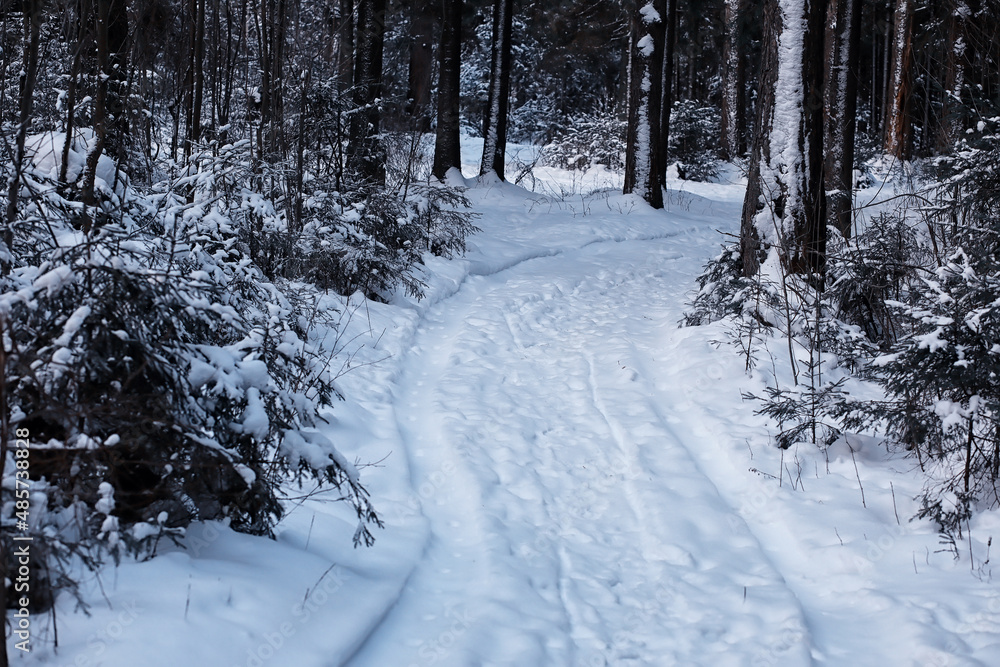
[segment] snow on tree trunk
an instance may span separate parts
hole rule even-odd
[[[484,147],[480,170],[481,176],[493,171],[500,180],[504,180],[505,155],[510,82],[512,21],[513,4],[512,0],[494,0],[490,79],[487,108],[487,116],[484,127]]]
[[[435,178],[444,179],[448,170],[452,168],[461,169],[460,133],[460,84],[462,0],[444,0],[443,7],[441,43],[439,49],[439,73],[437,121],[435,151],[432,172]]]
[[[741,249],[745,276],[755,276],[765,255],[770,261],[780,261],[786,271],[815,275],[822,272],[825,252],[825,200],[822,179],[823,96],[822,92],[823,36],[826,2],[802,0],[766,0],[764,7],[764,39],[756,136],[751,156],[750,172],[741,225]]]
[[[826,150],[825,176],[829,210],[829,221],[846,237],[851,236],[852,222],[854,145],[857,119],[858,73],[860,46],[860,21],[862,0],[835,0],[831,4],[833,19],[828,39]]]
[[[887,153],[899,159],[908,159],[911,147],[911,131],[909,113],[911,92],[912,44],[912,0],[896,0],[893,18],[893,29],[888,80],[884,146]]]
[[[663,52],[665,37],[666,0],[639,0],[642,4],[637,6],[632,18],[630,83],[624,194],[638,193],[655,208],[663,208],[662,191],[656,171],[660,146],[660,116]]]

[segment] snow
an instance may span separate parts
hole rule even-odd
[[[651,35],[647,34],[638,40],[636,47],[644,57],[649,58],[653,55],[655,47],[654,45],[654,41]],[[648,84],[642,89],[648,91]]]
[[[761,168],[766,190],[779,188],[788,197],[784,209],[790,213],[801,208],[801,196],[797,174],[808,170],[800,143],[804,116],[802,112],[803,91],[802,69],[804,42],[807,26],[806,14],[803,0],[779,0],[781,16],[781,31],[778,40],[778,75],[775,83],[773,116],[771,120],[770,147],[771,164]],[[791,227],[794,216],[786,214],[784,221],[770,220],[771,215],[762,214],[757,221],[758,231],[762,239],[772,244],[780,243],[783,238],[792,236],[795,231]],[[789,227],[778,230],[777,224],[785,223]],[[775,188],[775,183],[782,184]]]
[[[662,20],[661,16],[656,10],[652,3],[648,3],[638,10],[645,24],[651,24],[659,22]]]
[[[744,361],[726,345],[722,326],[676,327],[703,262],[717,253],[721,231],[737,231],[744,182],[697,184],[670,179],[663,212],[613,190],[582,191],[579,174],[537,169],[538,193],[496,179],[468,191],[481,227],[464,259],[428,258],[424,300],[398,295],[388,304],[329,296],[324,306],[341,309],[352,369],[337,379],[347,399],[335,405],[311,444],[324,451],[333,442],[346,459],[378,463],[356,469],[387,523],[371,549],[350,548],[356,519],[333,491],[296,490],[274,541],[237,534],[218,522],[192,525],[181,549],[161,539],[156,559],[106,568],[82,582],[90,616],[75,612],[69,595],[57,601],[59,648],[53,651],[51,616],[34,617],[33,653],[10,650],[13,665],[291,667],[702,665],[1000,665],[1000,595],[990,580],[987,540],[1000,532],[1000,512],[974,517],[956,562],[928,521],[912,521],[921,480],[912,461],[888,454],[871,438],[842,439],[825,454],[807,445],[781,452],[771,442],[772,427],[741,399],[741,390],[762,393],[763,378],[744,374]],[[189,372],[198,383],[226,382],[242,363],[234,353],[207,358]],[[448,179],[472,184],[478,163]],[[482,141],[464,140],[463,155],[480,156]]]
[[[25,144],[25,148],[35,169],[41,174],[53,179],[58,179],[60,169],[62,165],[62,155],[66,140],[66,133],[52,132],[27,136]],[[75,131],[68,156],[66,178],[68,182],[75,182],[82,174],[86,164],[87,154],[95,143],[96,139],[93,130],[89,128],[79,128]],[[117,170],[114,161],[106,155],[102,155],[98,161],[95,173],[95,188],[112,191],[110,184],[115,183],[114,191],[120,195],[124,193],[124,175]]]
[[[62,346],[68,346],[76,335],[84,323],[86,319],[91,313],[91,308],[88,306],[79,306],[65,323],[63,333],[52,344]]]

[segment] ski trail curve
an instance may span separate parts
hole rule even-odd
[[[654,378],[645,377],[637,356],[662,345],[663,328],[650,326],[648,312],[671,326],[680,318],[682,292],[692,277],[674,268],[687,240],[672,233],[640,239],[612,239],[531,257],[470,276],[449,296],[424,312],[394,391],[396,422],[407,453],[413,489],[436,479],[432,493],[421,494],[428,535],[425,551],[395,605],[348,663],[353,667],[394,665],[531,666],[810,664],[809,637],[800,605],[745,526],[688,451],[699,443],[683,441],[670,427],[671,407],[652,403]]]

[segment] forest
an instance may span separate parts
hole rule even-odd
[[[1,608],[47,612],[60,594],[77,591],[83,569],[151,556],[198,522],[223,521],[236,532],[272,537],[298,488],[333,488],[354,519],[353,545],[372,546],[385,524],[362,471],[319,427],[343,399],[344,312],[324,307],[330,294],[377,304],[425,296],[427,262],[463,256],[482,230],[469,189],[508,183],[530,189],[543,167],[581,173],[598,168],[621,177],[622,189],[655,210],[670,208],[670,179],[712,184],[734,169],[747,184],[738,226],[699,278],[683,326],[725,321],[747,372],[762,364],[761,340],[780,340],[793,378],[745,395],[758,413],[774,420],[779,450],[804,442],[826,449],[849,433],[875,434],[913,460],[925,482],[917,511],[954,544],[976,513],[1000,506],[1000,4],[993,0],[170,0],[0,0],[0,167],[6,187],[0,236],[0,459],[3,479]],[[26,535],[33,539],[30,594],[15,588],[15,548]],[[482,144],[478,173],[462,175],[463,148],[471,137]],[[879,390],[874,398],[850,392],[845,374]],[[890,174],[893,194],[874,203],[857,193],[878,191]]]

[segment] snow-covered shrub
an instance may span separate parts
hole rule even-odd
[[[626,122],[610,110],[605,113],[591,114],[578,114],[564,123],[565,129],[559,133],[553,141],[543,149],[542,160],[547,164],[573,170],[585,170],[596,164],[605,165],[610,171],[620,171],[624,169]]]
[[[709,181],[718,175],[720,166],[719,155],[719,142],[721,123],[721,114],[715,106],[700,106],[696,100],[682,100],[674,103],[671,111],[668,144],[668,161],[677,163],[678,171],[681,178],[697,181]]]
[[[960,247],[924,284],[911,303],[889,302],[908,321],[913,333],[901,338],[887,354],[874,359],[871,375],[885,389],[888,401],[845,406],[852,411],[854,425],[882,427],[891,439],[913,453],[930,479],[922,514],[936,519],[946,530],[956,530],[978,500],[997,505],[1000,474],[1000,294],[1000,268],[979,265]]]
[[[316,428],[335,395],[329,363],[333,352],[322,345],[326,331],[311,332],[301,298],[290,299],[257,268],[240,242],[240,226],[246,223],[223,196],[206,197],[214,182],[209,174],[190,174],[157,195],[143,195],[123,185],[113,192],[102,185],[98,207],[87,210],[73,198],[74,187],[61,187],[37,169],[27,174],[26,198],[20,202],[11,246],[12,270],[0,279],[0,359],[4,374],[0,390],[12,426],[30,439],[31,533],[52,558],[74,554],[93,564],[102,554],[147,553],[151,542],[180,532],[193,521],[219,519],[244,532],[268,535],[282,512],[282,488],[287,482],[313,480],[337,487],[358,516],[355,543],[372,543],[371,524],[380,524],[356,470]],[[5,540],[18,525],[14,497],[17,463],[10,453],[4,467],[2,529]],[[237,200],[249,208],[269,209],[249,194]]]
[[[1000,311],[1000,133],[1000,118],[985,118],[972,129],[959,152],[938,161],[937,204],[926,211],[932,256],[913,249],[910,241],[894,244],[903,254],[882,261],[904,267],[889,272],[898,276],[906,265],[925,267],[920,277],[905,294],[895,298],[890,290],[888,304],[906,326],[889,353],[875,359],[870,370],[871,377],[885,388],[888,401],[848,405],[844,408],[856,425],[883,427],[889,438],[911,450],[929,477],[921,515],[935,519],[947,533],[958,532],[977,505],[1000,506]]]
[[[834,307],[837,318],[860,327],[870,341],[885,346],[892,345],[899,333],[892,311],[886,301],[902,299],[917,279],[916,267],[926,262],[926,254],[919,243],[912,222],[899,213],[883,212],[873,218],[862,232],[852,239],[846,240],[838,235],[828,241],[827,284],[826,300]]]
[[[683,326],[699,326],[742,313],[744,302],[753,289],[755,281],[742,277],[742,260],[738,243],[731,243],[723,246],[721,253],[707,263],[697,281],[699,289],[684,315]]]
[[[458,191],[444,186],[407,182],[404,174],[399,188],[368,188],[340,193],[333,182],[315,174],[306,180],[299,212],[271,196],[269,182],[281,182],[276,175],[270,179],[250,157],[244,141],[197,157],[191,171],[162,188],[167,193],[197,193],[197,197],[214,201],[235,229],[237,245],[270,280],[305,280],[320,287],[348,295],[359,290],[371,297],[384,298],[398,286],[414,296],[422,293],[419,270],[424,252],[447,256],[464,251],[466,237],[477,230],[468,200]]]
[[[552,139],[554,133],[566,125],[565,115],[560,112],[553,94],[549,91],[557,85],[547,80],[542,84],[535,83],[526,85],[520,96],[524,99],[510,109],[508,135],[509,141],[528,144],[537,144],[544,143]]]
[[[382,140],[386,155],[386,177],[387,187],[392,190],[401,189],[413,181],[427,181],[430,177],[431,165],[434,149],[434,135],[412,132],[383,132]]]
[[[346,294],[360,291],[372,298],[386,298],[397,286],[414,296],[422,295],[420,270],[425,252],[448,257],[465,251],[466,236],[478,230],[472,223],[475,214],[468,210],[470,204],[460,191],[443,186],[411,183],[402,192],[377,189],[345,195],[331,194],[315,195],[307,202],[302,230],[293,232],[280,226],[245,242],[269,249],[269,254],[281,260],[269,262],[277,277],[306,280],[320,287]]]

